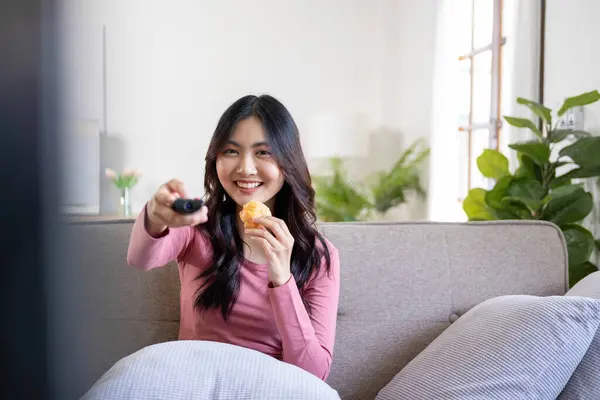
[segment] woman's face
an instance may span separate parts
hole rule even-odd
[[[284,176],[271,154],[269,145],[261,122],[255,117],[251,117],[239,122],[231,137],[217,156],[216,164],[218,179],[227,193],[236,203],[240,207],[251,200],[260,201],[272,209],[275,196],[283,186]]]

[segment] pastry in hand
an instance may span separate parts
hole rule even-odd
[[[262,228],[262,226],[252,221],[253,218],[257,217],[272,216],[270,209],[262,203],[258,201],[252,200],[244,205],[242,210],[239,214],[241,219],[244,224],[245,229],[251,229]]]

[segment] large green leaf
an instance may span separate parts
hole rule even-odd
[[[542,171],[541,167],[534,162],[532,158],[524,154],[525,153],[517,153],[517,158],[519,159],[520,165],[515,174],[516,176],[521,177],[525,177],[531,179],[535,179],[541,182],[543,180]]]
[[[547,124],[550,125],[552,121],[551,110],[548,108],[540,104],[524,98],[518,97],[516,102],[519,104],[526,105],[533,112],[539,117]]]
[[[568,196],[574,193],[574,192],[584,190],[583,185],[579,184],[570,184],[562,186],[552,189],[548,195],[549,200],[563,197]]]
[[[594,238],[590,231],[579,225],[573,224],[569,224],[562,227],[562,230],[566,241],[569,259],[569,264],[570,266],[582,264],[589,260],[595,247]]]
[[[559,155],[562,156],[568,156],[577,164],[581,167],[600,167],[600,137],[586,137],[578,140],[572,144],[560,150]]]
[[[589,132],[585,131],[577,130],[572,130],[571,133],[574,138],[579,139],[587,137],[593,136],[593,134]]]
[[[491,149],[485,149],[481,155],[477,159],[477,165],[479,170],[483,176],[494,179],[499,179],[504,177],[510,175],[509,168],[509,161],[501,152]]]
[[[519,198],[509,196],[505,196],[502,200],[502,207],[494,210],[496,215],[501,219],[520,219],[527,220],[534,219],[535,212],[523,201]]]
[[[592,273],[598,271],[598,267],[591,262],[587,261],[587,262],[581,264],[569,266],[569,287],[571,288],[581,280]]]
[[[593,208],[593,200],[592,195],[581,188],[577,188],[572,190],[564,189],[564,193],[553,196],[543,210],[542,218],[560,226],[580,221],[584,219],[589,214]]]
[[[504,119],[511,125],[520,128],[527,128],[531,130],[538,138],[542,139],[543,137],[540,131],[536,125],[531,120],[524,118],[504,116]]]
[[[599,252],[600,250],[600,239],[599,239],[595,241],[596,248]]]
[[[510,148],[514,150],[522,153],[530,157],[536,164],[541,166],[545,164],[549,161],[550,153],[550,149],[548,145],[540,142],[534,141],[527,142],[519,143],[509,145]]]
[[[546,171],[545,178],[541,181],[545,181],[549,179],[551,181],[555,179],[556,177],[556,170],[561,167],[567,165],[572,164],[572,163],[564,161],[556,161],[552,163],[551,163],[547,169]]]
[[[511,203],[508,201],[504,201],[503,208],[495,209],[494,211],[497,219],[502,220],[529,220],[533,219],[530,211],[526,207],[519,203]]]
[[[490,206],[495,209],[501,209],[505,206],[502,201],[504,197],[508,196],[508,190],[514,177],[510,176],[505,176],[496,181],[496,183],[492,189],[486,193],[485,202]]]
[[[558,129],[549,132],[549,141],[552,143],[558,143],[566,138],[571,135],[576,138],[580,138],[592,136],[589,132],[577,130],[572,130]]]
[[[469,220],[473,221],[482,220],[495,220],[496,218],[494,211],[486,202],[485,199],[487,191],[481,188],[475,188],[470,190],[467,196],[463,202],[463,208]]]
[[[597,89],[593,91],[587,92],[576,96],[567,98],[556,114],[560,117],[567,111],[572,108],[580,106],[585,106],[594,103],[600,99],[600,93]]]
[[[571,130],[566,130],[560,129],[562,130],[555,130],[548,132],[548,138],[551,144],[552,143],[556,143],[560,142],[566,138],[571,134]]]
[[[573,163],[566,161],[556,161],[552,163],[550,167],[551,169],[555,170],[561,167]]]
[[[566,185],[571,184],[571,179],[565,174],[566,175],[562,175],[559,177],[555,177],[550,183],[550,187],[553,189]]]
[[[600,176],[600,165],[592,167],[575,168],[557,178],[562,180],[567,179],[579,179]]]
[[[498,219],[510,220],[519,219],[532,219],[531,212],[523,203],[506,201],[510,199],[508,191],[512,182],[516,178],[512,176],[506,176],[499,179],[491,190],[486,193],[485,202],[493,209],[495,214]]]
[[[526,179],[513,180],[508,189],[508,195],[510,196],[503,201],[518,202],[526,206],[532,213],[537,211],[541,207],[544,194],[544,187],[536,180]]]
[[[591,273],[598,271],[598,267],[589,261],[595,246],[600,246],[597,242],[595,243],[592,234],[586,229],[579,225],[569,224],[562,228],[566,240],[569,264],[569,285],[571,287]]]

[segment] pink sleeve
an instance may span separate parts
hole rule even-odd
[[[322,264],[318,274],[313,278],[305,291],[305,297],[311,308],[310,317],[303,303],[295,281],[293,277],[284,285],[274,288],[269,288],[269,295],[274,312],[276,323],[282,339],[283,353],[283,361],[295,365],[312,373],[324,381],[328,377],[330,371],[335,337],[340,285],[339,279],[340,267],[338,250],[329,245],[331,261],[331,272],[327,273],[325,259]]]
[[[192,231],[190,227],[174,228],[170,228],[159,238],[155,238],[148,233],[145,226],[146,210],[146,205],[136,219],[133,226],[128,249],[127,257],[127,261],[129,265],[140,269],[147,270],[166,265],[166,264],[179,258],[184,250],[188,247],[192,237]]]

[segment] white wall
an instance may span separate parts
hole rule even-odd
[[[600,27],[598,23],[600,15],[600,3],[596,0],[571,0],[567,2],[560,0],[548,0],[547,5],[546,36],[546,51],[544,95],[546,103],[556,109],[561,105],[564,98],[596,89],[600,91],[600,47],[598,43],[600,36]],[[584,108],[584,128],[600,136],[600,102]],[[589,186],[596,194],[596,206],[595,215],[591,216],[589,226],[596,238],[600,237],[600,194],[596,186],[591,181]]]
[[[84,35],[89,44],[83,51],[85,58],[97,60],[101,49],[99,43],[101,25],[106,25],[107,50],[107,128],[110,135],[122,142],[123,166],[140,169],[145,175],[132,194],[134,210],[138,210],[161,183],[173,177],[183,179],[192,195],[202,195],[204,156],[212,133],[220,115],[232,101],[248,93],[269,93],[281,99],[292,112],[301,131],[305,130],[312,114],[334,112],[361,118],[365,122],[356,135],[376,134],[381,137],[373,145],[372,160],[377,161],[373,168],[386,168],[399,154],[401,149],[381,141],[392,140],[404,148],[417,137],[428,137],[431,90],[432,47],[436,0],[418,2],[386,0],[369,1],[355,0],[238,1],[154,0],[71,0],[73,14],[82,22]],[[80,97],[80,106],[87,118],[101,118],[101,85],[87,85],[79,88],[87,94]],[[366,174],[365,160],[357,160],[349,165],[356,174]],[[100,79],[97,70],[91,79]]]
[[[554,107],[559,107],[564,98],[596,89],[600,90],[600,46],[598,41],[600,37],[600,3],[596,0],[571,0],[567,2],[560,0],[547,0],[545,75],[544,95],[546,103]],[[586,107],[585,128],[600,133],[600,103]]]
[[[433,91],[434,47],[438,0],[421,0],[417,2],[410,0],[382,0],[380,4],[380,39],[379,44],[382,49],[381,65],[378,74],[381,89],[380,100],[381,123],[373,133],[371,159],[374,169],[388,169],[399,156],[400,152],[419,139],[425,139],[430,146]],[[428,220],[428,197],[424,202],[421,198],[410,197],[407,203],[390,212],[384,219],[409,220]],[[424,187],[429,188],[428,175],[429,159],[422,174]]]
[[[381,99],[382,125],[399,129],[409,143],[418,138],[429,137],[433,83],[434,46],[438,0],[423,0],[416,2],[409,0],[384,0],[381,9],[383,13],[381,39],[385,53],[382,59],[383,63],[379,77],[383,89]]]

